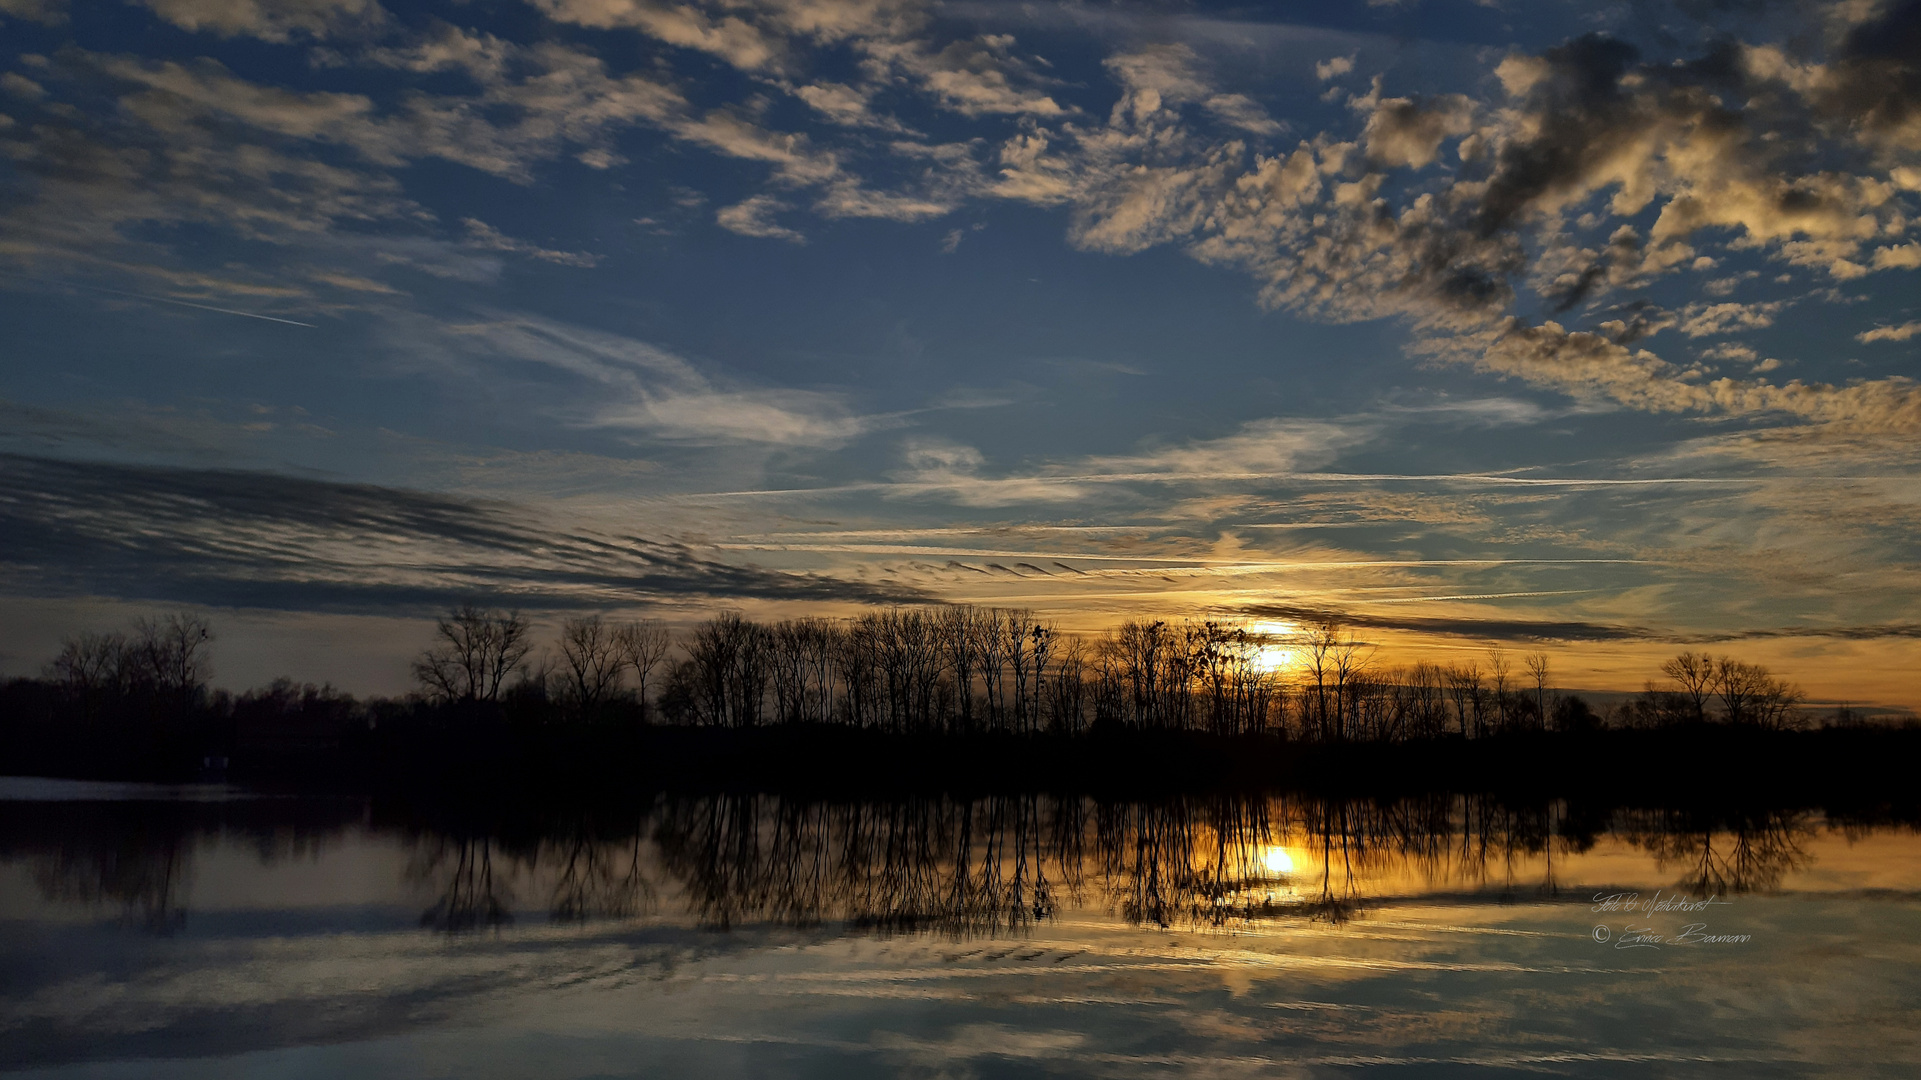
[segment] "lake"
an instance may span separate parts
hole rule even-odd
[[[1909,822],[1781,809],[1712,813],[1504,803],[1463,795],[1376,802],[1287,795],[1209,795],[1126,803],[1033,794],[821,802],[764,795],[659,795],[620,811],[452,813],[351,799],[268,798],[218,786],[172,787],[0,779],[0,1070],[47,1077],[1203,1076],[1412,1076],[1915,1077],[1921,1064],[1921,837]]]

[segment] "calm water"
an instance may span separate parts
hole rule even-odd
[[[1532,1075],[1916,1077],[1921,1064],[1921,839],[1909,827],[1776,813],[1730,818],[1505,806],[1463,797],[1378,805],[1281,798],[1204,798],[1129,805],[1030,797],[825,804],[756,797],[667,798],[632,814],[473,826],[400,817],[357,802],[250,799],[231,791],[0,781],[0,1067],[23,1075],[139,1077],[1100,1076]]]

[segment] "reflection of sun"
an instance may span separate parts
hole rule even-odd
[[[1284,847],[1268,847],[1263,854],[1263,862],[1268,874],[1279,875],[1290,873],[1294,867],[1293,860]]]

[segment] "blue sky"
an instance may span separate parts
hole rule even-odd
[[[1915,433],[1921,426],[1921,238],[1921,15],[1914,3],[1173,5],[555,0],[407,5],[361,0],[0,0],[0,452],[0,579],[15,615],[0,642],[7,670],[32,670],[62,632],[157,605],[210,605],[224,617],[231,679],[289,673],[390,690],[424,618],[453,601],[487,598],[548,616],[601,608],[684,619],[722,605],[770,614],[919,600],[1019,604],[1073,628],[1142,612],[1300,622],[1329,612],[1402,649],[1552,648],[1572,677],[1629,686],[1679,643],[1755,654],[1833,696],[1904,696],[1917,626]]]

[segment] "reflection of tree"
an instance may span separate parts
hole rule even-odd
[[[1627,830],[1631,840],[1655,857],[1661,870],[1678,863],[1685,870],[1680,887],[1703,895],[1727,895],[1775,889],[1788,872],[1806,867],[1812,861],[1802,845],[1813,833],[1808,814],[1797,811],[1768,811],[1737,814],[1725,820],[1703,819],[1696,815],[1667,811],[1637,814],[1630,819]]]
[[[1214,797],[1164,800],[1156,803],[1104,804],[1096,808],[1096,847],[1110,904],[1127,921],[1167,927],[1179,923],[1216,926],[1273,913],[1274,897],[1260,886],[1268,876],[1262,859],[1273,838],[1266,799]]]
[[[110,903],[121,905],[127,914],[153,933],[171,933],[185,923],[183,901],[195,842],[191,834],[165,828],[155,831],[140,829],[109,838],[107,843],[91,844],[68,843],[33,859],[33,878],[44,897],[55,902],[92,905]]]
[[[483,927],[495,927],[512,922],[510,894],[505,882],[495,874],[493,839],[443,835],[435,838],[423,858],[417,860],[411,872],[417,879],[435,881],[440,895],[421,917],[421,925],[449,932],[461,932]]]
[[[752,918],[806,926],[831,917],[884,932],[928,930],[960,935],[1016,930],[1051,914],[1063,896],[1080,888],[1081,805],[1028,795],[962,799],[919,797],[886,802],[835,804],[782,800],[767,796],[719,796],[669,801],[663,806],[654,833],[664,869],[684,882],[693,913],[704,922],[721,928]]]
[[[563,814],[490,827],[445,827],[415,833],[409,875],[433,897],[420,922],[448,932],[508,924],[516,895],[545,905],[555,922],[633,917],[679,891],[693,917],[715,928],[755,921],[807,926],[831,920],[881,933],[930,932],[959,936],[1018,933],[1090,899],[1136,925],[1216,927],[1277,917],[1347,921],[1392,888],[1450,886],[1478,893],[1558,889],[1559,858],[1613,834],[1646,851],[1693,892],[1729,894],[1777,887],[1787,873],[1806,865],[1813,818],[1791,811],[1708,819],[1680,812],[1629,812],[1564,805],[1513,805],[1491,797],[1435,794],[1389,800],[1221,794],[1126,802],[1035,795],[925,796],[842,802],[735,794],[666,798],[624,815]],[[261,863],[311,855],[343,828],[359,827],[359,811],[260,801],[217,806],[0,809],[0,857],[26,861],[44,897],[55,903],[124,906],[130,919],[161,933],[181,925],[191,866],[204,834],[254,851]],[[1277,848],[1296,863],[1266,861]]]
[[[594,919],[631,917],[652,906],[656,899],[654,887],[646,877],[641,835],[637,832],[625,839],[604,840],[584,823],[542,849],[559,867],[551,893],[550,914],[555,921],[578,922]]]
[[[213,803],[146,801],[0,802],[0,861],[21,861],[28,869],[42,897],[49,903],[82,907],[118,906],[128,922],[155,933],[172,933],[185,925],[196,860],[210,847],[225,846],[252,854],[263,867],[286,859],[313,858],[350,821],[359,821],[360,808],[340,801],[240,800]]]

